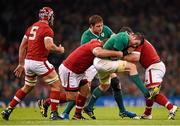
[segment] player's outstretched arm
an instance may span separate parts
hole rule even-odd
[[[133,52],[132,53],[127,55],[122,58],[125,60],[131,62],[136,62],[140,60],[140,54]]]
[[[97,48],[93,49],[93,54],[97,57],[103,58],[106,57],[119,57],[119,58],[123,57],[123,52],[119,51],[108,50],[104,49],[101,47],[95,47]]]
[[[64,53],[64,48],[65,47],[61,46],[61,44],[58,46],[55,45],[53,41],[53,38],[49,37],[45,37],[44,39],[44,43],[46,48],[49,52],[60,53]]]
[[[20,77],[22,74],[24,70],[24,62],[25,58],[28,45],[27,41],[27,37],[25,36],[24,36],[20,45],[19,50],[19,63],[15,70],[14,71],[16,77]]]

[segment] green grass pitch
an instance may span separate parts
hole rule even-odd
[[[157,107],[153,109],[153,119],[151,120],[135,120],[127,118],[122,118],[118,116],[118,109],[115,107],[96,107],[94,111],[97,118],[97,120],[74,120],[64,121],[66,120],[60,121],[51,121],[47,118],[44,118],[40,115],[39,110],[38,108],[16,108],[11,115],[9,121],[6,121],[1,118],[0,119],[0,125],[64,125],[62,126],[71,125],[118,125],[131,125],[129,126],[136,125],[164,125],[162,126],[169,125],[180,125],[180,113],[178,112],[177,111],[175,120],[167,120],[168,111],[165,108],[161,107]],[[134,112],[135,112],[138,114],[142,114],[143,110],[144,112],[144,107],[127,107],[128,110]],[[60,110],[58,110],[62,112],[62,108],[60,107],[59,106]],[[71,118],[74,111],[72,111]],[[86,117],[87,117],[84,113],[83,115]],[[2,111],[1,107],[0,110],[1,111]]]

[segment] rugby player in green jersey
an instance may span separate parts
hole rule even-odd
[[[108,59],[95,58],[94,61],[94,65],[96,69],[98,72],[100,84],[100,86],[95,89],[94,90],[92,94],[88,103],[84,109],[85,110],[87,110],[92,111],[95,103],[98,98],[103,95],[104,92],[102,91],[106,91],[109,87],[112,80],[111,81],[112,75],[112,73],[116,73],[125,72],[125,71],[129,72],[129,75],[132,80],[145,96],[145,97],[149,98],[150,96],[149,92],[148,91],[145,87],[143,83],[139,77],[135,64],[126,61],[120,60],[115,60],[115,61]],[[113,36],[109,39],[107,41],[104,45],[103,48],[110,50],[113,50],[122,51],[125,56],[127,53],[127,48],[130,47],[136,48],[137,47],[142,44],[143,44],[144,40],[143,36],[140,34],[135,34],[129,35],[125,32],[119,32],[119,33]],[[138,119],[138,117],[136,115],[134,118]],[[94,112],[90,113],[93,114],[93,113]]]
[[[107,26],[103,24],[103,20],[101,16],[97,15],[94,15],[89,18],[89,22],[90,28],[85,31],[84,32],[81,37],[81,45],[86,43],[90,41],[92,39],[97,39],[102,41],[106,41],[109,38],[114,34],[111,29]],[[122,94],[121,87],[119,80],[119,79],[116,74],[112,74],[111,85],[112,91],[113,89],[113,94],[119,109],[119,115],[122,117],[126,117],[133,118],[137,116],[135,113],[132,113],[126,110],[124,105],[123,100]],[[75,105],[75,101],[70,101],[72,102],[68,102],[63,113],[62,112],[61,117],[66,118],[64,119],[69,119],[69,114],[72,109]],[[97,72],[93,65],[86,71],[88,81],[91,82],[97,73]],[[84,112],[89,115],[92,119],[96,119],[93,112],[93,109],[86,109],[86,107],[85,106]],[[107,91],[101,88],[98,88],[102,94],[106,92]],[[93,103],[91,100],[90,104],[94,105],[95,101],[95,99]]]
[[[97,15],[94,15],[90,17],[89,20],[89,25],[90,25],[89,29],[88,29],[85,31],[83,33],[81,37],[81,45],[86,43],[90,41],[92,39],[97,39],[103,41],[104,41],[111,37],[111,35],[113,35],[114,34],[112,30],[107,26],[103,24],[103,20],[101,16]]]

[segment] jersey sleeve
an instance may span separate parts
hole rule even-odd
[[[54,33],[52,29],[48,27],[46,27],[42,30],[44,30],[44,37],[50,37],[54,38]]]
[[[138,47],[132,52],[141,52],[143,45],[142,45]]]
[[[31,27],[27,28],[27,30],[25,32],[24,37],[27,37],[25,38],[29,37],[30,33],[30,31]]]
[[[88,42],[89,40],[89,36],[88,35],[83,33],[82,37],[81,35],[81,40],[80,44],[82,45]]]
[[[114,36],[110,38],[105,42],[105,45],[104,43],[103,48],[110,50],[111,50],[115,49],[113,47],[115,40],[115,36]]]
[[[95,49],[97,47],[102,47],[102,43],[101,42],[97,40],[93,40],[92,44],[91,42],[91,48],[90,49],[93,53],[93,49]]]
[[[81,41],[80,44],[82,45],[88,42],[92,39],[96,39],[94,37],[93,38],[91,34],[89,34],[86,30],[81,37]]]
[[[115,36],[116,38],[114,41],[114,45],[113,46],[116,50],[121,51],[127,48],[128,47],[128,43],[129,39],[128,34],[127,35],[124,31],[123,33],[120,33]]]
[[[108,34],[108,38],[110,38],[112,34],[115,34],[113,32],[108,26],[104,25],[104,28],[105,30]]]

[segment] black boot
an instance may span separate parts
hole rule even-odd
[[[59,116],[57,111],[54,111],[50,113],[50,120],[64,120]]]
[[[9,120],[9,117],[13,110],[13,108],[8,108],[10,107],[7,108],[1,112],[2,118],[5,120]]]

